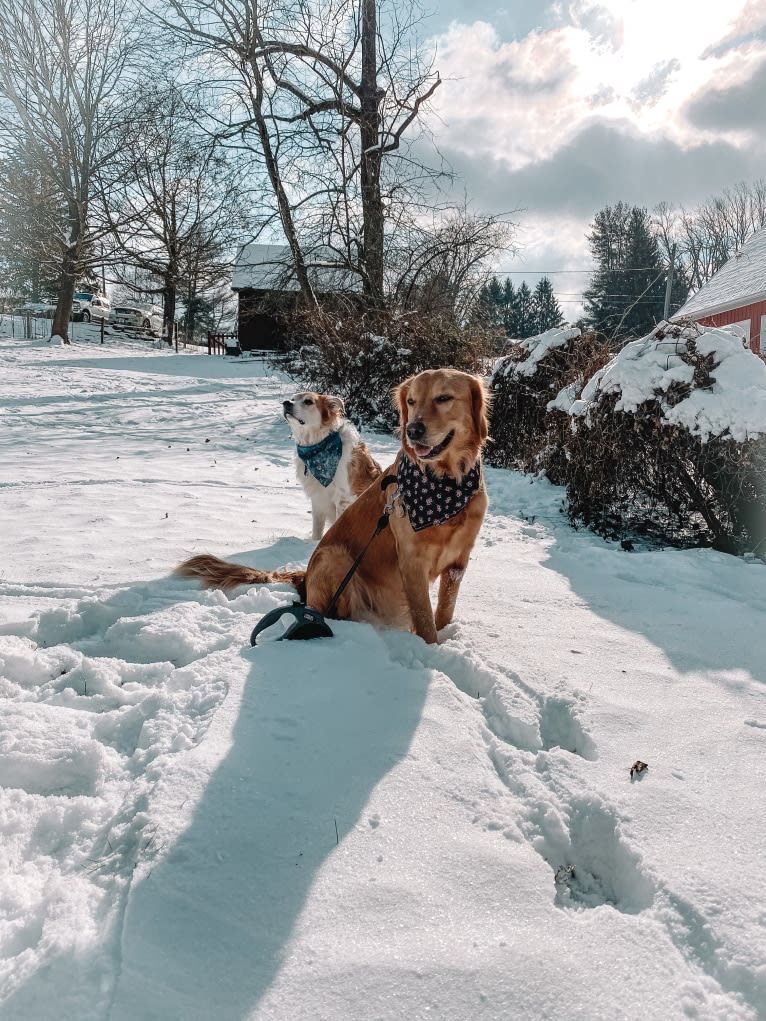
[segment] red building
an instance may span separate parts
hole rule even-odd
[[[672,320],[691,319],[706,326],[738,325],[744,332],[745,337],[754,353],[766,352],[766,229],[762,229],[746,241],[742,248],[726,263],[672,316]]]

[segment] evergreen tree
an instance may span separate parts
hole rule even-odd
[[[551,282],[547,277],[542,277],[538,282],[533,293],[532,299],[534,326],[534,333],[538,334],[561,325],[564,319],[557,300],[554,294]]]
[[[493,276],[490,281],[481,288],[478,301],[480,322],[488,328],[498,328],[504,325],[502,305],[503,301],[503,290],[497,277]]]
[[[597,268],[584,295],[586,319],[590,327],[605,334],[611,339],[646,334],[662,318],[667,268],[660,255],[658,243],[652,231],[650,218],[646,209],[619,202],[614,206],[607,206],[596,214],[588,239]]]
[[[517,289],[515,296],[513,319],[514,331],[512,335],[518,339],[524,339],[536,334],[533,298],[533,294],[525,280],[521,284]]]
[[[503,315],[503,323],[506,333],[509,337],[513,335],[511,327],[515,304],[516,297],[513,285],[509,277],[506,277],[505,283],[503,289],[502,303]]]
[[[54,240],[64,234],[64,216],[60,197],[35,160],[34,154],[20,141],[0,163],[0,242],[3,254],[2,288],[20,297],[37,301],[55,296],[61,266],[60,249]]]

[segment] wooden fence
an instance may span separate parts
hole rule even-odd
[[[223,355],[227,353],[237,354],[241,354],[238,337],[237,333],[216,333],[208,332],[207,337],[207,353],[210,355],[215,354],[219,354]]]

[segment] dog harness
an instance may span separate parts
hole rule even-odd
[[[448,476],[436,477],[428,468],[422,469],[402,451],[397,471],[398,494],[401,498],[414,532],[431,526],[444,523],[464,510],[481,486],[481,461],[477,461],[473,468],[459,481]]]
[[[336,473],[342,454],[342,439],[338,431],[332,431],[324,439],[313,445],[297,445],[297,453],[304,466],[304,475],[310,473],[324,487],[328,487],[332,482]]]

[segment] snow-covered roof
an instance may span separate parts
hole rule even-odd
[[[252,243],[243,246],[238,253],[232,277],[232,289],[276,290],[294,292],[299,290],[289,246]],[[332,263],[337,263],[337,256],[329,248],[313,252],[307,259],[310,280],[315,291],[327,293],[335,291],[361,291],[361,285],[358,277],[340,266],[334,267]]]
[[[673,320],[685,317],[696,318],[705,315],[711,315],[766,300],[766,227],[748,239],[740,250],[713,275],[673,316]]]

